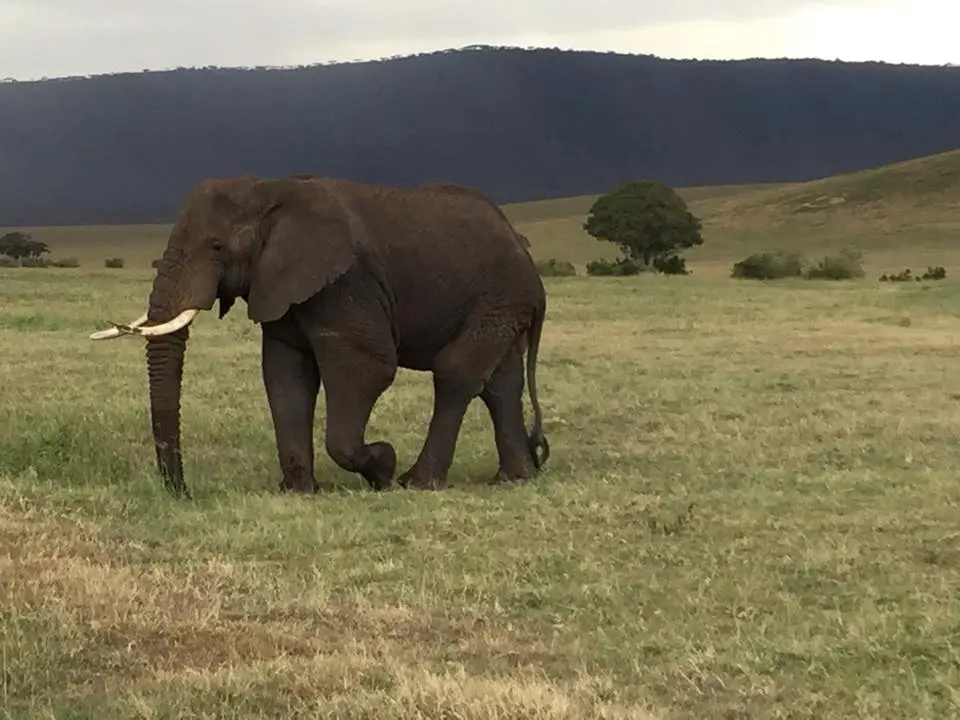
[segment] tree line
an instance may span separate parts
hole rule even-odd
[[[610,53],[477,47],[387,60],[281,69],[191,69],[0,84],[0,226],[56,224],[170,222],[189,188],[204,176],[253,173],[271,176],[307,173],[398,185],[449,182],[472,185],[499,203],[604,192],[636,179],[655,179],[671,186],[807,180],[960,147],[960,68],[795,60],[683,61]]]

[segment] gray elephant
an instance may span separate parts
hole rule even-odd
[[[434,409],[420,457],[397,480],[402,487],[433,489],[444,487],[464,415],[473,398],[480,396],[492,418],[499,465],[495,481],[532,479],[550,456],[534,378],[547,297],[533,262],[499,208],[476,191],[453,192],[435,187],[389,188],[330,178],[267,179],[245,176],[203,180],[187,197],[157,269],[145,314],[131,323],[91,334],[95,341],[135,334],[146,338],[151,420],[159,472],[170,491],[189,496],[183,473],[180,436],[181,376],[189,326],[200,310],[210,310],[217,299],[221,319],[240,296],[246,303],[249,318],[261,325],[263,379],[274,426],[283,491],[315,492],[313,429],[316,402],[322,381],[326,402],[325,451],[342,468],[360,474],[375,490],[389,487],[398,463],[392,444],[365,440],[365,430],[374,403],[393,382],[398,366],[433,373]],[[534,414],[533,430],[528,434],[523,412],[524,350],[528,350],[526,378]]]
[[[478,198],[485,202],[489,202],[489,200],[475,189],[466,186],[450,183],[439,183],[420,186],[426,189],[432,189],[441,192],[470,195]],[[514,234],[517,241],[528,253],[531,252],[531,244],[528,238],[524,235],[514,230]],[[494,205],[495,208],[505,222],[509,224],[509,220],[500,208]]]

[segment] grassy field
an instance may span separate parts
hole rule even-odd
[[[919,270],[918,256],[948,267],[947,281],[926,283],[735,281],[725,277],[731,263],[759,247],[802,239],[817,250],[849,238],[830,226],[748,231],[718,223],[690,278],[552,278],[538,380],[552,452],[547,472],[525,487],[489,488],[484,482],[497,468],[490,423],[480,402],[470,408],[446,491],[424,494],[397,490],[375,496],[320,452],[319,472],[331,491],[313,498],[279,496],[271,423],[260,378],[258,329],[247,321],[242,303],[222,322],[207,312],[195,323],[184,372],[184,450],[193,503],[168,498],[154,473],[142,341],[90,342],[85,336],[109,319],[128,321],[143,309],[161,230],[50,229],[55,255],[91,258],[81,269],[0,269],[0,718],[469,718],[473,720],[608,718],[942,718],[960,715],[960,376],[955,359],[960,351],[960,265],[940,226],[902,229],[899,244],[868,232],[860,236],[868,257]],[[423,440],[431,402],[429,376],[404,371],[375,409],[368,437],[393,441],[405,467]],[[748,189],[696,201],[723,204],[759,191]],[[130,268],[106,271],[100,257],[126,256]],[[590,239],[556,246],[588,257]],[[141,239],[117,250],[121,236]]]
[[[735,186],[677,189],[692,211],[704,220],[704,245],[687,252],[688,262],[699,276],[723,277],[729,275],[731,264],[757,250],[800,251],[815,261],[845,245],[865,251],[867,271],[873,276],[903,270],[905,264],[921,272],[928,265],[960,264],[960,150],[807,183],[760,186]],[[590,196],[505,206],[506,213],[530,239],[537,258],[554,257],[571,262],[581,269],[592,259],[616,257],[618,250],[585,234],[581,226],[595,196]]]

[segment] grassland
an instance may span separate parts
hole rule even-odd
[[[947,281],[931,283],[738,282],[725,277],[732,262],[769,243],[805,242],[816,249],[851,239],[828,222],[801,229],[773,225],[756,236],[717,220],[690,278],[548,278],[550,305],[538,379],[553,453],[547,471],[532,484],[503,490],[483,484],[496,466],[489,421],[480,403],[469,409],[447,491],[428,494],[394,491],[375,496],[321,453],[317,461],[330,492],[313,498],[279,496],[271,424],[259,375],[258,332],[239,307],[222,322],[205,313],[192,333],[184,379],[184,443],[193,503],[168,498],[153,473],[142,342],[94,343],[85,339],[107,319],[132,319],[144,305],[160,230],[122,229],[114,236],[135,238],[120,251],[101,230],[50,229],[54,254],[92,259],[82,268],[0,270],[0,718],[531,718],[942,718],[960,715],[960,443],[960,380],[955,359],[960,349],[960,266],[941,226],[920,226],[887,238],[865,231],[860,238],[868,257],[919,270],[918,256],[948,267]],[[368,438],[389,437],[406,463],[418,452],[430,410],[429,377],[404,371],[376,408]],[[562,243],[531,232],[538,255],[547,245],[595,258],[590,238]],[[743,189],[691,202],[723,204],[771,189]],[[103,270],[101,257],[126,256],[126,270]]]
[[[868,272],[873,276],[904,269],[904,261],[915,270],[930,265],[960,264],[960,150],[807,183],[678,189],[694,213],[704,220],[705,244],[685,254],[698,275],[728,276],[731,263],[759,249],[798,251],[815,259],[846,245],[865,252]],[[536,256],[568,260],[582,269],[591,259],[616,257],[617,249],[586,236],[581,226],[595,195],[506,206],[506,212],[530,239]]]

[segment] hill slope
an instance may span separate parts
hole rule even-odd
[[[0,84],[0,225],[169,222],[188,188],[203,176],[252,172],[267,175],[309,172],[394,184],[452,181],[474,185],[501,203],[603,192],[626,180],[652,176],[677,186],[800,181],[960,147],[960,68],[894,66],[872,63],[771,60],[732,62],[675,61],[607,53],[481,48],[370,62],[279,70],[205,69]]]
[[[822,223],[828,221],[846,226],[859,225],[876,228],[950,222],[960,223],[960,149],[861,171],[788,186],[768,189],[707,203],[702,207],[713,224],[728,226],[750,226],[791,223]]]
[[[705,244],[685,254],[699,267],[703,262],[719,262],[724,273],[730,261],[762,249],[779,249],[818,253],[835,250],[842,245],[854,245],[870,255],[870,262],[899,269],[902,262],[960,263],[960,151],[952,151],[807,182],[762,186],[725,186],[701,188],[677,188],[694,213],[703,219]],[[582,224],[596,195],[503,206],[506,213],[531,240],[535,257],[558,257],[582,265],[597,257],[615,257],[615,247],[596,241],[583,231]]]

